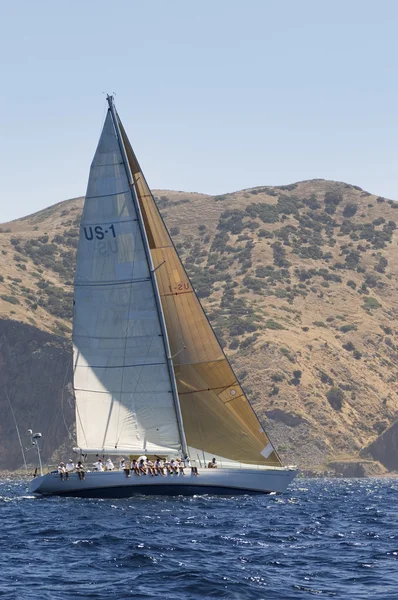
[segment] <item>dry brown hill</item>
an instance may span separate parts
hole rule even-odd
[[[352,459],[397,419],[398,406],[396,385],[398,349],[397,240],[398,203],[367,193],[356,186],[324,180],[311,180],[285,186],[254,188],[220,196],[162,190],[155,192],[160,208],[205,309],[256,408],[263,418],[284,459],[309,468],[326,464],[329,460]],[[70,339],[74,265],[82,198],[64,201],[27,217],[0,226],[0,399],[3,415],[10,411],[1,389],[7,388],[12,402],[19,408],[18,419],[27,427],[25,406],[34,406],[41,415],[40,403],[50,406],[64,402],[64,389],[70,390]],[[53,381],[58,393],[44,397],[40,391],[45,370],[51,368],[51,357],[37,372],[15,369],[15,361],[31,366],[33,352],[28,343],[34,342],[41,331],[49,337],[39,342],[40,352],[48,345],[68,347],[65,363]],[[3,449],[1,461],[19,461],[12,421],[6,417],[0,435],[10,439],[9,449]],[[48,420],[37,420],[37,427],[59,431],[60,443],[66,442],[66,427],[61,428],[62,411],[47,410]],[[8,351],[13,342],[8,329],[10,320],[24,332],[26,343],[17,353]],[[47,457],[53,448],[48,444]]]

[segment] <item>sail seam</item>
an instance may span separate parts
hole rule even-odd
[[[93,223],[89,222],[90,223],[85,222],[81,222],[80,226],[82,227],[99,225],[107,223],[108,223],[112,220],[106,220],[104,221],[97,221]],[[137,219],[120,219],[117,224],[124,223],[136,222],[139,220]]]
[[[101,286],[105,286],[116,285],[114,286],[125,284],[132,284],[145,282],[150,281],[150,280],[149,276],[148,278],[137,279],[131,280],[124,280],[109,282],[101,282],[79,283],[75,283],[75,287],[82,287]]]
[[[86,196],[85,198],[86,200],[107,197],[115,196],[123,194],[129,194],[130,192],[130,190],[125,190],[127,191],[115,192],[111,194],[98,195],[92,196]]]
[[[227,391],[226,390],[235,385],[239,385],[237,383],[226,386],[222,386],[205,388],[192,390],[184,392],[179,392],[179,395],[184,395],[208,391],[223,390]],[[231,400],[235,399],[240,396],[234,396]]]
[[[90,365],[90,368],[92,369],[96,368],[97,369],[105,368],[103,369],[122,368],[132,368],[137,367],[150,366],[165,365],[165,362],[157,362],[155,363],[147,363],[135,364],[111,365],[113,366],[107,365]],[[89,368],[85,365],[76,365],[76,369],[79,368]],[[121,338],[119,339],[123,339],[125,338]]]
[[[100,168],[110,166],[114,166],[119,165],[124,163],[122,162],[117,162],[115,163],[111,163],[95,165],[91,165],[91,169],[98,168]]]
[[[128,392],[121,390],[98,390],[94,389],[78,388],[76,386],[75,391],[90,392],[90,393],[103,394],[113,395],[122,394],[129,394],[132,392]],[[156,392],[150,391],[143,391],[141,392],[137,392],[141,395],[147,394],[152,396]],[[156,393],[166,393],[168,394],[173,392],[170,390],[165,390]]]
[[[164,294],[160,294],[161,297],[174,296],[187,294],[192,293],[194,292],[192,290],[188,290],[188,291],[179,292],[175,292]]]

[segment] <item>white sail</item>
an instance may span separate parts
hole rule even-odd
[[[170,453],[181,451],[181,446],[170,376],[157,306],[142,237],[111,113],[109,110],[92,164],[81,224],[75,281],[75,299],[73,332],[74,354],[74,382],[76,401],[77,441],[82,451]]]

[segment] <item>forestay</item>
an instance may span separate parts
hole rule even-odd
[[[251,407],[209,323],[171,240],[122,125],[119,120],[121,132],[143,217],[161,298],[173,362],[186,438],[189,446],[236,462],[280,466],[280,460]]]
[[[73,332],[74,354],[74,382],[76,399],[77,441],[81,451],[171,453],[180,451],[181,447],[163,337],[146,255],[128,180],[111,114],[109,110],[92,164],[81,224],[75,281],[75,299]]]

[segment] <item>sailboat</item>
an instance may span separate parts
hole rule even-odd
[[[124,471],[87,472],[83,481],[74,472],[65,482],[56,471],[37,477],[30,483],[30,491],[37,494],[85,497],[127,497],[137,494],[171,495],[259,493],[284,492],[297,473],[295,467],[283,467],[277,453],[256,416],[213,331],[170,237],[116,110],[113,97],[107,96],[108,110],[91,169],[81,222],[74,290],[73,332],[77,451],[80,455],[137,457],[141,455],[166,459],[184,457],[188,468],[160,476],[136,475],[127,476]],[[214,457],[218,468],[207,468]]]

